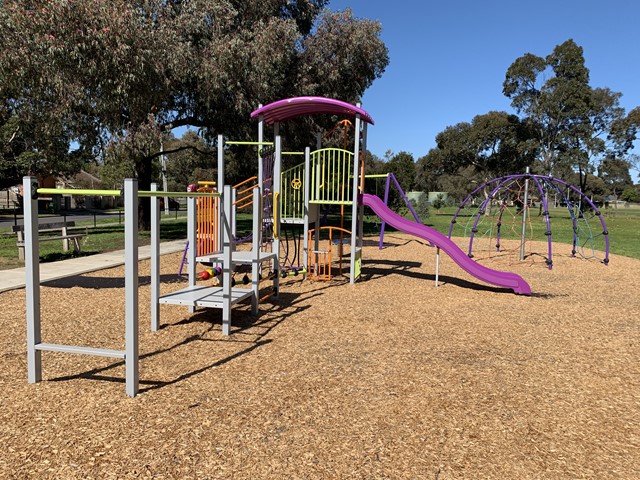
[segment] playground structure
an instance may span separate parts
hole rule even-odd
[[[259,119],[258,142],[241,142],[258,146],[273,145],[272,170],[259,149],[257,183],[252,189],[252,218],[251,251],[236,251],[235,223],[238,195],[224,181],[224,146],[240,142],[225,141],[222,135],[218,135],[218,187],[223,185],[222,192],[214,191],[211,184],[201,191],[175,192],[159,192],[155,183],[150,191],[138,191],[137,180],[128,178],[124,183],[125,217],[125,350],[118,350],[45,343],[41,339],[38,223],[37,210],[38,195],[55,193],[68,194],[120,196],[118,190],[81,190],[39,189],[35,177],[24,177],[24,192],[30,192],[31,200],[25,195],[25,270],[26,274],[28,379],[31,384],[42,380],[41,351],[51,351],[121,358],[125,363],[127,396],[136,396],[139,387],[138,354],[138,237],[137,214],[139,197],[151,197],[151,331],[157,331],[160,325],[159,304],[186,306],[192,314],[197,307],[222,309],[222,334],[231,334],[232,307],[240,302],[250,299],[252,315],[259,312],[261,271],[266,263],[273,283],[272,294],[277,297],[279,292],[281,224],[303,223],[303,271],[322,277],[329,275],[333,260],[332,251],[320,250],[320,206],[337,204],[342,208],[351,207],[351,231],[342,228],[330,231],[328,244],[333,245],[335,232],[339,234],[340,262],[344,245],[349,245],[349,277],[351,285],[360,278],[363,243],[363,210],[367,205],[386,223],[400,230],[422,238],[444,251],[463,269],[480,280],[526,295],[532,293],[529,286],[519,275],[489,269],[472,260],[444,235],[418,222],[407,220],[392,212],[379,197],[363,193],[364,182],[363,159],[360,153],[366,149],[367,124],[373,124],[373,119],[362,108],[338,100],[316,97],[301,97],[274,102],[253,112],[250,117]],[[305,163],[288,172],[281,172],[282,151],[279,123],[296,117],[311,114],[345,115],[354,118],[354,150],[320,148],[312,153],[308,146],[304,151]],[[187,259],[188,285],[183,289],[160,296],[159,253],[159,201],[160,197],[187,197],[188,237]],[[214,212],[218,230],[198,231],[197,199],[210,199],[209,212]],[[222,285],[197,285],[197,263],[213,264],[222,279]],[[249,265],[251,270],[250,289],[233,286],[233,275],[238,265]],[[273,126],[274,142],[263,142],[264,123]],[[212,246],[199,246],[199,233],[205,233],[206,241],[213,240]],[[272,218],[265,218],[265,203],[271,203]]]
[[[465,214],[467,219],[463,226],[464,230],[461,236],[468,237],[467,256],[474,258],[474,246],[477,254],[483,239],[485,251],[503,255],[511,253],[520,261],[537,256],[531,249],[534,232],[531,219],[537,214],[533,208],[535,203],[539,204],[539,215],[547,245],[547,251],[544,260],[550,270],[553,265],[553,237],[550,198],[554,196],[554,203],[564,207],[571,223],[570,238],[572,256],[580,255],[585,258],[598,258],[598,249],[604,250],[604,257],[600,259],[606,266],[609,262],[609,240],[606,224],[597,206],[585,195],[575,187],[562,180],[550,176],[530,174],[527,168],[527,173],[512,175],[496,178],[477,187],[461,202],[451,221],[449,229],[449,239],[453,235],[455,226],[462,223],[459,219]],[[597,217],[602,230],[594,234],[595,228],[589,222],[589,217]],[[485,199],[474,207],[472,203],[475,197],[482,192],[487,192]],[[508,239],[517,240],[515,248],[507,249],[505,245]],[[472,213],[466,213],[470,208]]]
[[[279,240],[279,266],[273,266],[283,276],[303,274],[310,280],[331,280],[335,269],[342,275],[346,256],[354,248],[351,244],[351,230],[344,228],[345,208],[353,205],[353,172],[357,170],[361,178],[386,178],[384,200],[387,204],[391,186],[395,186],[416,221],[420,222],[419,218],[393,174],[365,175],[362,160],[358,163],[353,152],[346,149],[348,137],[347,130],[355,125],[348,119],[342,120],[330,131],[322,136],[318,135],[316,150],[303,152],[276,151],[274,142],[265,141],[263,133],[266,121],[258,115],[258,142],[225,141],[224,145],[250,145],[258,147],[258,175],[249,178],[232,187],[232,193],[234,213],[232,231],[236,244],[251,240],[251,233],[241,238],[236,231],[235,212],[253,205],[250,190],[258,185],[263,193],[263,231],[264,247],[274,250],[278,247],[270,245],[275,239]],[[206,256],[218,251],[219,237],[217,233],[220,215],[217,198],[199,198],[197,202],[197,259],[206,265],[210,263]],[[275,165],[281,166],[283,155],[305,155],[305,161],[280,173],[279,190],[274,189]],[[340,128],[343,148],[322,148],[322,141]],[[338,207],[340,218],[340,227],[330,227],[326,225],[327,216],[334,207]],[[323,102],[331,99],[304,98],[298,99],[287,99],[288,104],[295,102],[294,107],[299,109],[302,101]],[[197,182],[204,185],[198,191],[215,191],[215,182]],[[350,114],[346,103],[333,100],[333,107],[348,109],[339,112]],[[184,251],[179,271],[180,276],[187,261],[188,243]],[[384,219],[381,224],[380,248],[383,248],[385,223]],[[223,171],[222,156],[218,156],[218,171]],[[273,208],[274,196],[278,201],[278,211]],[[350,282],[354,281],[351,266],[349,270]],[[302,185],[310,185],[308,192]],[[272,126],[277,123],[271,116]],[[327,244],[324,237],[331,237]],[[277,217],[278,225],[274,225]]]
[[[385,175],[376,175],[366,176],[366,178],[377,177],[386,178],[384,194],[384,204],[388,205],[389,194],[391,186],[395,186],[402,199],[412,215],[416,223],[422,223],[411,203],[408,199],[398,181],[393,173],[389,173]],[[379,245],[379,249],[383,248],[385,228],[386,224],[385,220],[382,220],[381,224]]]
[[[314,97],[303,97],[278,101],[253,111],[251,117],[274,127],[275,136],[276,168],[273,172],[279,172],[280,144],[279,123],[303,115],[323,113],[336,113],[335,106],[346,107],[349,115],[354,117],[354,151],[350,152],[343,149],[320,148],[312,153],[309,147],[305,150],[305,164],[297,166],[283,173],[282,178],[275,189],[276,195],[282,190],[282,202],[274,201],[278,219],[274,223],[274,231],[279,231],[281,221],[302,222],[304,226],[304,258],[308,260],[305,266],[310,275],[322,271],[323,277],[329,268],[326,262],[333,259],[332,251],[319,248],[319,234],[310,240],[310,224],[319,225],[321,205],[338,205],[351,208],[351,228],[349,273],[350,283],[354,283],[361,275],[362,247],[362,226],[364,206],[369,206],[386,224],[424,239],[445,252],[463,269],[480,280],[524,294],[531,294],[530,286],[518,275],[494,270],[480,266],[463,252],[446,236],[420,223],[406,220],[392,212],[381,199],[375,196],[364,194],[364,163],[360,153],[366,151],[367,125],[373,123],[373,119],[358,107],[334,100]],[[285,191],[289,185],[295,192],[289,194]],[[259,142],[263,139],[259,127]],[[274,180],[278,181],[278,174],[274,173]],[[342,238],[338,243],[343,246]]]
[[[42,341],[41,328],[41,315],[37,199],[39,194],[63,193],[70,194],[119,196],[121,192],[117,190],[79,190],[39,189],[35,177],[24,177],[24,192],[31,192],[31,199],[25,198],[25,248],[27,343],[28,380],[31,384],[42,380],[42,365],[41,352],[48,351],[109,357],[125,360],[126,392],[128,396],[136,396],[139,386],[138,370],[139,356],[138,333],[139,325],[138,286],[138,235],[137,214],[139,197],[151,197],[151,331],[157,331],[160,326],[160,304],[186,305],[192,313],[199,306],[222,309],[222,334],[229,335],[231,326],[231,309],[236,303],[250,299],[253,315],[258,313],[260,281],[259,266],[276,258],[276,253],[260,251],[260,240],[261,208],[254,209],[253,226],[254,230],[252,251],[235,251],[231,228],[233,216],[231,186],[225,186],[222,195],[216,192],[159,192],[155,183],[150,191],[138,191],[136,179],[126,179],[124,187],[125,221],[125,349],[119,350],[47,343]],[[159,196],[167,197],[187,196],[188,236],[190,245],[196,245],[196,198],[216,198],[224,204],[221,210],[222,251],[213,255],[213,259],[221,264],[222,286],[196,286],[196,248],[189,248],[189,286],[164,296],[160,295],[160,246],[159,237],[160,219]],[[249,264],[253,270],[249,288],[234,288],[232,280],[234,268],[239,264]],[[261,196],[257,186],[253,191],[253,200],[258,206],[261,202]],[[278,295],[279,279],[275,274],[272,279],[274,294]]]

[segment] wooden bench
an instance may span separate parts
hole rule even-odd
[[[86,234],[77,234],[68,232],[68,227],[75,227],[75,221],[69,221],[67,222],[61,222],[43,223],[39,224],[38,237],[40,242],[49,241],[62,240],[63,244],[63,251],[69,251],[70,240],[72,241],[75,253],[80,252],[80,239],[86,236]],[[25,260],[24,231],[24,225],[17,225],[12,227],[13,232],[17,233],[17,239],[18,255],[20,260]],[[60,235],[40,235],[43,233],[48,234],[60,232]]]

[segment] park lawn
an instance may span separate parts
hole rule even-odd
[[[609,235],[611,253],[640,259],[640,208],[607,209],[603,213]],[[76,227],[75,231],[88,234],[82,241],[80,255],[90,255],[124,248],[124,226],[112,223],[103,224],[90,221]],[[554,242],[572,243],[572,225],[570,216],[565,209],[555,209],[550,212],[552,238]],[[9,269],[23,266],[23,262],[18,260],[15,234],[10,234],[10,228],[0,233],[0,269]],[[163,220],[161,231],[161,240],[171,240],[186,238],[186,218],[168,218]],[[433,211],[424,223],[444,234],[448,234],[455,207],[446,207],[437,212]],[[40,256],[41,262],[48,262],[74,257],[74,252],[62,253],[62,242],[42,242]],[[546,226],[532,210],[531,231],[526,234],[534,240],[546,241],[545,233]],[[379,233],[380,219],[366,210],[364,229],[366,235],[375,235]],[[589,218],[589,224],[596,239],[595,248],[604,251],[604,239],[601,226],[598,218]],[[454,236],[465,236],[464,225],[469,219],[473,220],[472,212],[459,215],[454,231]],[[242,213],[238,215],[238,229],[239,235],[250,230],[251,215]],[[506,226],[502,228],[502,239],[519,238],[520,227],[516,225]],[[140,245],[149,244],[149,232],[140,232]],[[345,225],[351,226],[350,218],[345,218]],[[332,219],[333,223],[340,220]]]
[[[43,263],[81,256],[86,256],[104,252],[124,249],[124,225],[102,220],[94,225],[94,221],[80,222],[79,226],[70,229],[70,232],[87,234],[80,240],[81,250],[77,255],[72,249],[68,252],[62,252],[62,241],[40,242],[40,261]],[[0,269],[10,269],[24,266],[24,262],[19,260],[15,234],[10,233],[10,228],[0,232]],[[186,238],[186,218],[170,218],[162,219],[162,225],[160,231],[161,240],[174,240]],[[139,232],[139,245],[148,245],[150,241],[150,232]]]
[[[610,243],[610,253],[640,259],[640,208],[621,208],[616,209],[612,208],[602,211]],[[572,244],[573,240],[573,230],[571,216],[564,207],[550,210],[550,223],[553,242]],[[602,226],[598,217],[587,215],[588,225],[581,219],[577,220],[581,238],[586,242],[590,228],[593,238],[593,247],[600,252],[605,250],[605,240]],[[446,207],[438,211],[432,211],[424,223],[442,233],[448,235],[453,216],[456,211],[456,207]],[[470,235],[476,213],[472,211],[463,211],[458,215],[453,231],[453,236],[466,237]],[[531,222],[527,226],[527,238],[539,241],[546,241],[546,224],[538,214],[537,210],[532,210]],[[519,239],[521,234],[521,216],[508,221],[506,214],[503,218],[501,233],[501,239]],[[483,235],[495,234],[495,218],[491,217],[489,219],[482,217],[478,227],[478,236]],[[372,227],[378,218],[372,215],[365,216]],[[582,248],[587,249],[592,246],[584,244]],[[407,213],[406,218],[413,219],[411,215]]]

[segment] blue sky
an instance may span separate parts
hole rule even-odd
[[[475,115],[497,110],[512,111],[509,100],[502,95],[502,84],[507,69],[515,59],[528,52],[545,58],[558,45],[571,38],[583,49],[592,87],[606,87],[623,94],[621,105],[628,111],[640,104],[640,38],[637,34],[640,4],[637,0],[542,0],[524,2],[517,0],[422,0],[393,2],[374,0],[331,0],[329,8],[335,11],[350,7],[355,17],[379,20],[382,25],[382,38],[389,49],[390,63],[385,73],[363,96],[363,108],[371,114],[376,123],[368,132],[368,149],[381,158],[388,149],[394,152],[407,151],[417,160],[435,146],[435,136],[448,126],[472,119]],[[640,154],[640,142],[636,142],[635,154]]]

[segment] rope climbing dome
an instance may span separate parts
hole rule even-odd
[[[549,202],[550,194],[556,198],[554,203],[566,207],[571,223],[571,254],[574,258],[579,253],[583,258],[599,258],[606,266],[609,262],[609,241],[607,228],[601,212],[591,199],[574,186],[560,179],[549,176],[526,173],[499,177],[477,187],[461,202],[451,221],[448,236],[452,237],[456,224],[463,225],[465,237],[469,238],[467,249],[467,255],[474,258],[474,245],[480,237],[488,237],[496,242],[491,247],[495,253],[504,250],[504,239],[520,239],[521,256],[520,260],[524,260],[524,246],[527,241],[526,231],[530,231],[530,239],[533,235],[533,229],[530,223],[532,216],[530,210],[536,199],[540,206],[539,215],[542,219],[545,230],[547,249],[545,262],[550,270],[553,264],[553,246],[552,217]],[[604,258],[597,257],[596,237],[603,237]],[[598,233],[589,223],[590,216],[599,220],[602,231]],[[516,235],[508,231],[508,226],[516,224],[517,217],[522,230]],[[485,199],[477,205],[476,199],[481,194]],[[460,221],[464,215],[466,222]],[[509,217],[514,220],[509,224]]]

